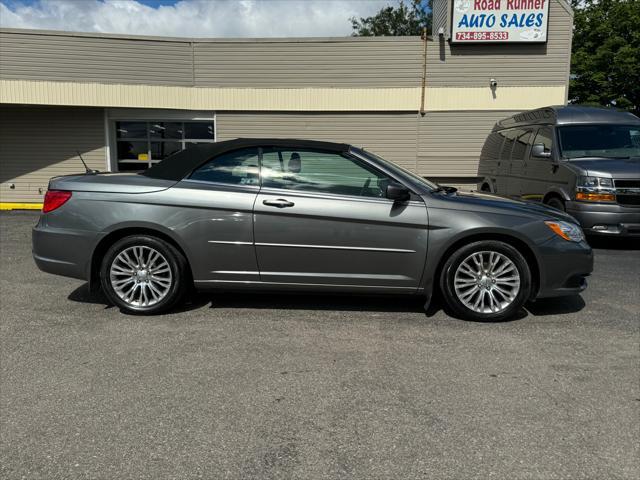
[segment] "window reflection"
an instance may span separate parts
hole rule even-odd
[[[203,143],[211,143],[215,141],[215,129],[213,121],[190,121],[186,122],[174,121],[159,121],[119,121],[115,123],[117,160],[118,164],[118,170],[122,171],[139,170],[144,169],[184,149]]]

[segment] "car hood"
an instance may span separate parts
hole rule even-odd
[[[49,183],[49,189],[76,191],[103,192],[104,193],[149,193],[163,190],[169,188],[177,182],[170,180],[157,179],[133,173],[100,173],[98,174],[85,174],[61,176],[52,178]]]
[[[451,194],[439,193],[434,195],[438,200],[440,208],[450,208],[462,210],[512,215],[528,217],[533,219],[548,220],[562,220],[574,223],[578,223],[572,216],[564,212],[554,209],[542,204],[512,199],[488,193],[474,192],[456,192]]]
[[[569,160],[570,164],[584,170],[588,176],[621,178],[640,178],[640,157],[633,157],[625,159],[616,159],[597,157],[591,157],[589,158],[584,158]]]

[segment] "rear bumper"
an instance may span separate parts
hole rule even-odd
[[[40,222],[32,231],[32,252],[34,260],[39,269],[45,272],[79,279],[88,280],[91,255],[95,241],[95,234],[63,229],[55,229],[48,227],[43,227]]]
[[[616,204],[589,204],[582,202],[570,201],[566,203],[566,211],[579,221],[585,233],[593,235],[628,236],[640,236],[640,207],[627,207]]]
[[[536,298],[542,298],[575,295],[586,289],[587,285],[587,278],[593,271],[594,258],[592,248],[584,241],[579,243],[569,242],[558,238],[554,238],[539,247],[539,257],[541,270],[540,287]]]

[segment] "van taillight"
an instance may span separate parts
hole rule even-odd
[[[68,201],[72,197],[72,192],[68,191],[52,190],[48,190],[46,193],[44,198],[43,209],[42,208],[43,213],[47,213],[52,211],[58,208]]]

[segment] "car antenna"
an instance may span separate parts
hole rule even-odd
[[[88,167],[82,156],[78,150],[76,150],[77,154],[81,161],[85,169],[87,175],[88,174],[96,174],[100,172],[97,170],[93,170]]]

